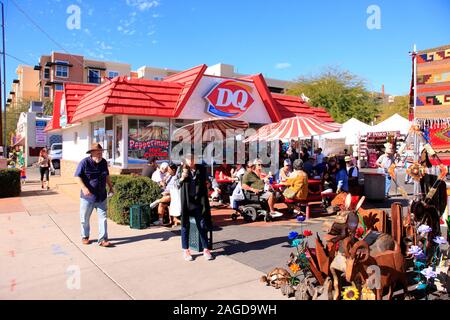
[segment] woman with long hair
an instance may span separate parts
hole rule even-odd
[[[54,170],[52,162],[50,156],[49,156],[46,148],[42,148],[39,154],[39,157],[38,164],[40,168],[41,184],[41,188],[49,190],[49,169]],[[46,178],[45,183],[44,180],[44,174]],[[46,188],[45,186],[46,183]]]

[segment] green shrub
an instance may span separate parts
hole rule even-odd
[[[147,177],[138,177],[127,175],[111,175],[111,181],[113,185],[115,193],[113,197],[111,197],[108,203],[108,217],[112,220],[119,224],[129,224],[129,211],[131,206],[137,204],[149,204],[162,196],[159,185]]]
[[[19,196],[21,192],[20,170],[16,169],[0,169],[0,198],[11,197]]]

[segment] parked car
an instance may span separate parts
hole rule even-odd
[[[53,143],[50,148],[49,156],[51,157],[53,166],[56,169],[60,169],[60,161],[62,158],[62,143]]]

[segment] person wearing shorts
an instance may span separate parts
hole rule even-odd
[[[54,170],[50,156],[49,156],[46,148],[44,148],[40,151],[39,156],[38,163],[40,170],[40,174],[41,188],[49,190],[49,171],[50,169]],[[46,179],[44,180],[44,175]]]

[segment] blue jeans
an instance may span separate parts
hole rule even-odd
[[[103,202],[90,202],[80,197],[80,209],[81,231],[81,238],[89,238],[90,232],[90,217],[92,213],[94,208],[97,210],[99,229],[98,243],[108,240],[107,231],[107,202],[106,198]]]
[[[199,231],[201,243],[204,249],[208,249],[207,233],[207,229],[206,222],[204,218],[201,214],[199,210],[190,212],[190,215],[183,218],[183,223],[181,226],[181,233],[182,249],[189,249],[189,235],[190,225],[189,216],[193,216],[195,218],[197,227]]]
[[[385,182],[385,188],[386,196],[390,195],[389,194],[389,190],[390,192],[392,178],[391,177],[387,172],[385,178],[386,179]]]

